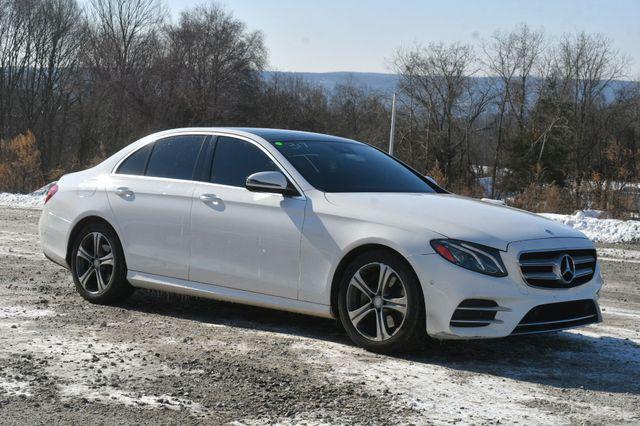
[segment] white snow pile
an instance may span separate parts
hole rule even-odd
[[[12,207],[13,208],[41,209],[44,201],[44,196],[40,195],[26,194],[0,193],[0,206]]]
[[[15,208],[32,209],[41,209],[44,203],[44,199],[50,187],[54,182],[53,182],[28,194],[20,194],[1,192],[0,195],[0,206]]]
[[[590,239],[597,242],[609,243],[640,242],[640,221],[634,220],[605,219],[600,217],[603,212],[595,210],[586,210],[584,211],[578,211],[572,215],[566,215],[550,213],[540,213],[541,216],[560,222],[582,232]]]

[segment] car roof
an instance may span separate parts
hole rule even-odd
[[[252,135],[263,139],[270,143],[281,141],[316,141],[362,143],[351,139],[335,136],[317,133],[302,131],[282,129],[262,128],[236,127],[189,127],[185,128],[177,128],[160,131],[147,137],[154,139],[160,137],[164,137],[187,132],[220,132],[239,135],[237,136],[248,136]]]
[[[244,128],[239,127],[235,128],[230,128],[230,130],[236,130],[252,134],[260,137],[271,143],[278,141],[322,141],[345,142],[357,142],[351,139],[335,136],[317,133],[302,131],[282,129],[260,128]]]

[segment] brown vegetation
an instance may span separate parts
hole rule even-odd
[[[0,188],[3,188],[10,192],[28,192],[43,185],[43,179],[41,171],[40,153],[37,147],[34,135],[29,130],[23,135],[19,135],[8,141],[4,141],[0,140],[0,154],[4,160],[0,164]]]

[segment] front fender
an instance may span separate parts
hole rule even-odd
[[[354,250],[362,246],[374,244],[390,248],[406,258],[416,255],[435,253],[428,242],[434,238],[442,238],[442,235],[426,230],[417,232],[373,222],[369,222],[330,214],[318,214],[310,211],[305,218],[301,243],[300,282],[298,296],[301,300],[329,305],[331,304],[331,290],[335,273],[342,259]]]

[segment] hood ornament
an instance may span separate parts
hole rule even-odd
[[[557,259],[553,269],[555,274],[559,278],[557,279],[561,281],[566,285],[570,285],[574,279],[576,274],[576,269],[575,262],[571,255],[565,254]]]

